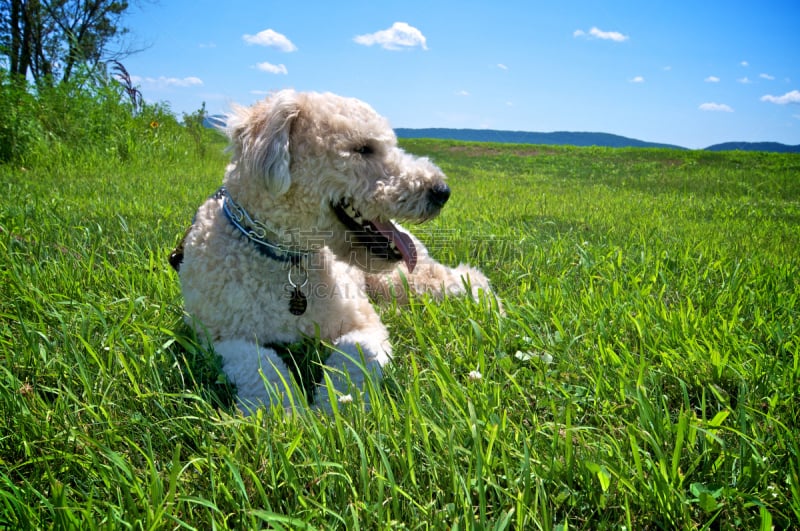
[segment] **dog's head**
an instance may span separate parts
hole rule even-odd
[[[416,251],[411,238],[390,220],[421,222],[436,217],[450,196],[443,172],[428,159],[411,156],[398,147],[396,136],[386,120],[363,102],[330,94],[302,93],[287,90],[279,92],[249,108],[238,108],[228,121],[228,132],[232,141],[233,161],[226,176],[226,184],[232,195],[254,215],[291,234],[296,244],[310,249],[322,242],[341,258],[369,271],[387,269],[402,259],[412,271],[416,262]]]

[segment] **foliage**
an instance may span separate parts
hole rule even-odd
[[[0,52],[7,58],[9,71],[12,77],[23,79],[30,75],[38,86],[46,85],[50,86],[71,81],[79,66],[91,69],[98,65],[108,51],[109,44],[127,31],[121,24],[121,18],[129,6],[127,1],[111,0],[0,0]]]
[[[139,89],[135,84],[131,76],[123,64],[116,60],[111,60],[109,66],[112,74],[119,83],[127,96],[131,105],[133,114],[138,114],[142,109],[144,105],[143,95]]]
[[[15,160],[24,160],[26,155],[37,150],[44,136],[41,129],[41,125],[37,119],[39,105],[33,94],[27,90],[26,85],[12,81],[5,70],[0,69],[0,162]]]
[[[206,154],[206,150],[208,131],[207,123],[208,117],[205,102],[203,102],[200,109],[192,113],[183,113],[183,124],[187,132],[194,142],[196,147],[197,153],[203,158]]]
[[[178,282],[165,259],[199,203],[218,186],[226,161],[214,136],[203,158],[188,133],[176,124],[150,129],[147,119],[108,109],[106,123],[73,128],[48,115],[35,123],[61,133],[44,137],[52,157],[39,150],[24,170],[16,163],[0,166],[0,523],[13,528],[391,528],[600,529],[792,528],[800,521],[800,410],[796,395],[800,378],[800,230],[800,159],[793,155],[529,146],[404,140],[409,151],[432,156],[449,174],[454,196],[441,217],[415,231],[445,263],[471,262],[488,272],[504,300],[505,316],[485,301],[414,299],[406,309],[388,305],[381,312],[391,331],[397,358],[385,381],[371,390],[372,411],[364,412],[358,399],[329,416],[305,412],[260,411],[245,419],[234,409],[217,360],[183,326]],[[80,110],[60,108],[74,117],[102,113],[79,99]]]
[[[146,104],[130,95],[136,89],[105,75],[83,72],[71,82],[52,86],[31,87],[19,84],[0,69],[0,162],[11,161],[27,165],[49,164],[55,166],[72,163],[76,157],[91,156],[112,157],[124,162],[136,157],[151,157],[167,160],[183,157],[187,148],[184,144],[187,130],[176,119],[168,107],[161,104]],[[210,130],[191,130],[192,151],[203,152],[216,134]]]

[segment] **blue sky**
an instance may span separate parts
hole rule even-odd
[[[210,114],[225,113],[232,103],[249,104],[278,89],[329,91],[366,100],[396,127],[484,128],[531,131],[586,131],[614,133],[643,140],[699,148],[726,141],[775,141],[800,145],[800,3],[795,0],[725,1],[491,1],[451,0],[354,1],[164,0],[135,4],[126,22],[130,47],[144,49],[123,61],[148,101],[166,101],[176,113],[196,111],[204,101]]]

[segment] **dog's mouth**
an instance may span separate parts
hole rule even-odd
[[[410,273],[414,269],[417,259],[416,249],[409,235],[399,230],[391,221],[371,220],[365,219],[357,209],[353,207],[348,199],[342,199],[337,204],[332,204],[332,208],[338,219],[349,231],[349,237],[352,244],[366,247],[372,255],[390,261],[398,261],[403,260]]]

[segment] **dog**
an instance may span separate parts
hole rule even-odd
[[[332,94],[282,90],[249,107],[235,106],[224,127],[233,153],[220,189],[200,206],[190,227],[169,260],[179,275],[187,322],[209,341],[223,363],[222,369],[237,389],[237,405],[246,414],[259,406],[292,408],[292,372],[280,354],[306,337],[316,337],[333,348],[322,369],[329,375],[316,383],[308,400],[315,407],[331,411],[331,397],[344,404],[357,393],[369,404],[363,389],[366,378],[378,378],[393,355],[388,333],[371,301],[392,298],[403,304],[413,293],[428,293],[437,300],[449,295],[466,295],[476,298],[493,293],[486,275],[465,264],[452,269],[431,259],[424,245],[397,222],[423,223],[437,216],[452,195],[444,173],[432,161],[403,152],[387,120],[362,101]]]

